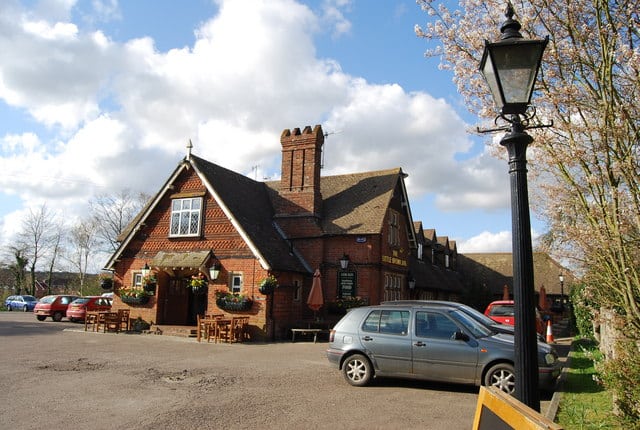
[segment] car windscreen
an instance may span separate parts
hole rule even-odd
[[[477,338],[490,336],[494,333],[491,329],[484,325],[478,322],[464,312],[465,311],[458,310],[454,310],[450,312],[456,319],[458,321]]]

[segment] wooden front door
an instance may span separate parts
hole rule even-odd
[[[184,278],[170,278],[164,296],[162,306],[162,310],[159,316],[162,318],[161,323],[167,325],[188,325],[189,321],[189,302],[190,288],[187,288],[187,280]]]

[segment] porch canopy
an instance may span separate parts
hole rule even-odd
[[[206,266],[213,253],[208,249],[207,251],[175,252],[171,252],[159,251],[151,262],[151,267],[171,274],[175,271],[189,269],[193,270],[196,269],[204,273],[208,274]]]

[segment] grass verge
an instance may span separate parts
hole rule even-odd
[[[563,388],[563,396],[560,402],[556,421],[567,430],[576,429],[584,430],[593,429],[617,429],[624,428],[612,412],[613,403],[611,393],[607,392],[602,385],[595,380],[596,372],[593,361],[599,359],[600,353],[595,342],[588,339],[577,340],[573,350],[570,354],[570,364]]]

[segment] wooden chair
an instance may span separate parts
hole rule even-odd
[[[120,320],[118,312],[105,312],[104,315],[103,332],[112,331],[118,332],[120,327]]]
[[[105,323],[106,312],[98,312],[96,318],[94,325],[94,329],[95,331],[99,331],[102,329],[104,329]]]
[[[230,341],[231,337],[231,320],[223,317],[213,319],[211,324],[209,328],[209,334],[208,341],[214,340],[215,343],[224,341],[226,342]]]
[[[118,331],[122,331],[123,330],[127,332],[130,330],[130,310],[128,309],[121,309],[119,310],[118,311],[118,316],[119,324]]]
[[[85,315],[85,319],[84,324],[85,322],[84,330],[87,331],[88,327],[91,326],[92,331],[96,331],[96,327],[98,320],[98,314],[94,312],[87,312]]]
[[[246,328],[248,324],[249,317],[234,317],[231,321],[231,342],[243,342],[246,337]]]

